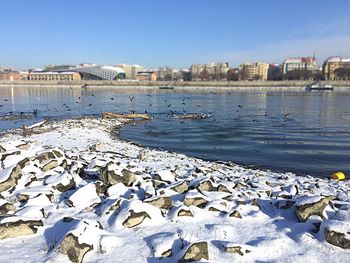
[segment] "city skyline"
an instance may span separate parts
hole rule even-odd
[[[319,62],[330,56],[350,57],[350,22],[348,18],[350,3],[343,0],[331,2],[310,0],[306,3],[290,4],[286,2],[273,0],[268,2],[255,0],[248,3],[239,3],[223,0],[214,2],[210,1],[180,1],[166,3],[156,0],[138,3],[129,3],[121,1],[49,1],[22,1],[17,0],[1,2],[3,14],[0,18],[0,28],[4,37],[0,44],[0,65],[20,69],[39,67],[48,64],[77,64],[83,62],[90,62],[100,64],[116,64],[120,63],[139,64],[149,68],[164,66],[179,68],[188,68],[191,64],[215,61],[224,61],[236,66],[245,62],[263,61],[270,63],[281,63],[288,57],[311,56],[315,53]]]

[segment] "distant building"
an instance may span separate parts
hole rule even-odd
[[[298,57],[294,58],[287,58],[283,63],[283,74],[285,74],[290,71],[295,70],[301,70],[316,71],[317,69],[317,62],[315,57]]]
[[[340,80],[349,79],[348,73],[343,76],[341,75],[343,74],[339,74],[342,69],[347,69],[349,73],[350,69],[350,58],[342,58],[338,56],[336,57],[329,57],[324,63],[322,68],[325,81],[326,80]]]
[[[77,72],[30,72],[28,75],[28,80],[37,81],[68,81],[81,80],[81,75]]]
[[[54,71],[65,70],[69,70],[73,69],[77,67],[76,65],[58,65],[48,64],[50,65],[45,65],[45,71]]]
[[[125,72],[126,76],[126,80],[127,79],[135,80],[136,78],[137,73],[144,70],[144,68],[142,66],[138,65],[120,64],[116,66],[122,68]]]
[[[152,71],[141,71],[136,74],[136,79],[142,81],[155,81],[157,80],[157,76],[156,72]]]
[[[240,80],[261,80],[266,81],[268,78],[268,74],[269,64],[265,63],[257,62],[253,63],[249,63],[241,64],[240,67]]]
[[[174,73],[173,69],[172,69],[168,67],[162,67],[160,68],[159,68],[155,70],[157,75],[157,80],[168,81],[172,80],[173,78],[173,71]]]
[[[269,65],[268,74],[268,80],[282,80],[283,78],[282,70],[282,66],[279,64],[271,64]]]
[[[228,70],[229,70],[229,64],[225,62],[218,62],[220,63],[199,64],[195,64],[191,65],[191,74],[192,80],[196,81],[199,80],[221,80],[226,79],[226,75]]]
[[[7,80],[12,81],[19,80],[21,79],[20,74],[18,71],[14,71],[8,70],[10,71],[6,71],[0,72],[0,80]]]

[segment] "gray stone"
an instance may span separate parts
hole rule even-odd
[[[179,217],[184,216],[188,216],[193,217],[193,215],[191,211],[189,210],[184,209],[180,209],[177,214]]]
[[[188,191],[188,186],[186,182],[187,181],[184,181],[174,186],[170,187],[170,189],[171,189],[181,194],[182,194]]]
[[[108,170],[108,166],[104,167],[106,168],[101,169],[102,181],[107,185],[114,185],[118,183],[122,183],[127,186],[131,186],[134,181],[136,181],[136,175],[133,173],[125,169],[122,170],[121,173],[119,173],[113,170]]]
[[[325,228],[325,237],[327,242],[333,245],[340,247],[344,249],[350,249],[350,239],[346,238],[346,235],[343,233],[336,232],[332,230]]]
[[[78,237],[74,236],[71,232],[65,236],[58,249],[59,252],[68,256],[69,260],[76,263],[80,263],[82,262],[85,255],[85,254],[93,249],[93,246],[85,243],[80,244],[78,240]]]
[[[42,170],[44,172],[46,172],[57,167],[59,165],[57,160],[51,160],[49,161],[43,165]]]
[[[192,205],[202,208],[206,206],[208,202],[208,201],[201,197],[195,197],[193,198],[189,197],[185,197],[184,201],[184,205],[188,206]]]
[[[224,251],[227,253],[236,253],[242,256],[244,256],[244,253],[249,253],[252,251],[245,249],[245,250],[240,246],[231,246],[227,245],[229,246],[224,246]]]
[[[233,212],[229,214],[229,217],[232,217],[242,219],[242,217],[240,213],[238,212],[240,211],[234,210]]]
[[[199,261],[202,259],[210,260],[209,259],[208,246],[207,242],[203,241],[203,242],[192,243],[188,248],[184,254],[184,255],[181,260],[181,262],[186,262]]]
[[[145,200],[145,203],[147,203],[157,207],[161,209],[167,209],[167,210],[171,208],[172,206],[172,201],[170,197],[158,197],[158,198],[151,200]]]
[[[76,184],[73,178],[72,177],[67,185],[65,185],[61,183],[57,184],[55,187],[58,191],[63,192],[65,192],[72,189],[76,187]]]
[[[314,215],[321,216],[319,217],[323,218],[323,212],[325,208],[329,203],[329,199],[325,197],[318,201],[313,203],[308,203],[301,205],[296,205],[296,213],[297,217],[300,222],[305,222],[310,216]]]
[[[10,189],[16,186],[18,180],[21,178],[22,174],[22,169],[29,163],[29,159],[28,158],[24,158],[24,159],[17,163],[17,165],[13,167],[9,174],[8,178],[4,181],[0,183],[0,192],[2,192]]]
[[[231,192],[225,185],[221,184],[218,186],[218,191],[223,192],[231,193]]]
[[[22,220],[18,220],[18,221],[3,223],[0,224],[0,239],[12,238],[20,236],[29,235],[35,234],[37,232],[37,228],[41,226],[43,226],[43,222],[40,220],[30,220],[26,221]]]
[[[13,204],[7,202],[0,206],[0,215],[5,215],[9,213],[9,212],[13,212],[17,209],[16,208]]]
[[[207,180],[202,182],[198,185],[197,189],[201,191],[217,191],[217,188],[213,186],[212,182],[209,180]]]
[[[152,219],[151,218],[147,213],[143,211],[138,213],[133,211],[134,210],[129,210],[130,214],[127,219],[123,222],[123,226],[130,228],[134,227],[141,224],[146,218]]]

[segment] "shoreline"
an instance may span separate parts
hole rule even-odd
[[[191,90],[194,89],[216,89],[220,88],[229,89],[237,89],[252,88],[261,89],[268,88],[281,90],[289,88],[304,89],[306,85],[310,84],[313,81],[228,81],[183,81],[179,82],[169,81],[109,81],[105,80],[95,81],[72,81],[68,82],[60,81],[48,81],[44,82],[36,81],[2,81],[0,83],[0,87],[17,86],[35,87],[38,86],[63,87],[74,88],[82,88],[83,85],[87,85],[87,90],[89,87],[94,88],[122,88],[155,89],[159,89],[159,87],[166,86],[173,87],[174,90],[181,89]],[[329,84],[338,89],[348,90],[350,87],[350,81],[322,81],[321,84]]]
[[[350,185],[348,181],[337,181],[285,173],[248,169],[238,165],[217,163],[186,156],[182,154],[140,147],[112,136],[116,127],[121,127],[123,122],[98,118],[83,118],[79,120],[55,121],[33,125],[26,130],[15,129],[0,135],[0,185],[1,193],[0,242],[5,249],[0,255],[0,262],[10,257],[15,261],[69,262],[73,260],[67,251],[76,251],[75,262],[93,262],[97,261],[112,262],[143,262],[161,259],[165,262],[177,262],[181,260],[206,260],[211,262],[254,261],[277,261],[284,262],[292,259],[298,261],[309,258],[322,262],[336,261],[343,262],[350,257]]]

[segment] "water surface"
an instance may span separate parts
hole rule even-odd
[[[63,119],[68,117],[98,115],[105,111],[122,112],[146,112],[154,116],[154,120],[126,126],[120,131],[120,138],[135,141],[145,146],[170,150],[210,160],[230,161],[259,168],[269,168],[276,171],[291,171],[302,174],[311,174],[317,176],[326,176],[338,169],[350,172],[350,92],[295,92],[251,91],[217,91],[213,92],[197,90],[195,92],[147,89],[128,89],[92,88],[84,89],[78,88],[30,87],[0,87],[0,116],[25,115],[31,116],[31,119],[17,120],[0,120],[0,129],[4,130],[34,123],[45,118]],[[170,118],[172,114],[186,114],[188,113],[210,113],[211,117],[204,120],[183,120]],[[32,115],[37,108],[37,116]]]

